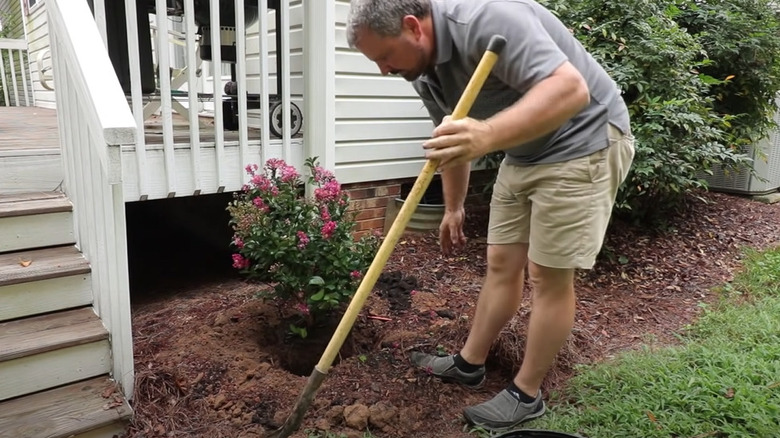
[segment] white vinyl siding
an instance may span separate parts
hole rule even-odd
[[[40,79],[41,75],[40,71],[41,67],[38,62],[39,56],[43,52],[42,62],[44,67],[51,67],[51,54],[49,50],[50,44],[46,9],[46,5],[39,0],[39,2],[26,17],[25,24],[28,44],[29,66],[33,83],[33,89],[35,97],[35,106],[46,108],[55,109],[56,105],[55,92],[43,87]],[[46,74],[51,78],[51,69]],[[52,82],[51,87],[55,86]]]
[[[335,78],[336,100],[336,125],[335,144],[336,170],[339,180],[345,183],[373,181],[417,176],[425,162],[421,142],[430,137],[433,125],[421,101],[410,84],[401,77],[382,77],[377,66],[347,44],[345,25],[349,7],[349,0],[336,0],[336,69]]]

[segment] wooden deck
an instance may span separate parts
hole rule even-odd
[[[62,182],[63,174],[60,153],[60,145],[56,111],[37,107],[0,107],[0,194],[4,194],[35,191],[51,191],[57,189]]]
[[[145,121],[145,141],[147,145],[164,145],[164,131],[161,118],[157,116],[153,116]],[[190,144],[189,121],[177,113],[174,113],[172,119],[174,144]],[[208,144],[214,144],[216,136],[214,126],[214,119],[209,117],[199,117],[199,138],[201,143]],[[224,131],[224,142],[239,142],[239,131]],[[258,142],[261,140],[261,130],[250,127],[248,130],[248,140]],[[272,135],[271,140],[276,139]]]
[[[239,147],[239,131],[224,131],[225,156],[222,170],[217,168],[218,159],[215,146],[215,130],[212,118],[199,117],[200,151],[201,169],[198,175],[193,175],[189,123],[181,115],[174,113],[173,118],[174,157],[171,161],[176,164],[171,168],[163,145],[164,134],[160,116],[152,116],[145,123],[145,148],[144,169],[140,169],[134,145],[123,145],[122,150],[122,167],[126,202],[175,196],[187,196],[239,190],[243,184],[245,162],[241,159],[258,162],[261,156],[283,156],[283,140],[272,135],[268,145],[261,145],[261,131],[253,127],[248,130],[247,156],[242,156]],[[57,111],[35,107],[0,107],[0,195],[36,191],[46,192],[60,190],[64,177],[60,151]],[[303,163],[303,130],[291,139],[291,161]],[[174,171],[175,186],[170,186],[167,175],[170,169]],[[196,186],[195,182],[199,177],[201,186]]]
[[[59,136],[56,112],[55,110],[33,107],[0,107],[0,156],[20,153],[24,151],[31,153],[41,153],[45,151],[59,151]]]
[[[0,107],[0,156],[19,155],[35,155],[43,153],[49,154],[60,149],[56,110],[33,107]],[[145,123],[145,143],[151,145],[163,145],[163,130],[161,118],[152,115]],[[186,144],[190,143],[189,122],[178,114],[173,115],[173,125],[174,143],[179,144]],[[200,141],[204,143],[215,143],[215,133],[213,119],[201,116],[199,125]],[[237,142],[239,138],[239,131],[224,131],[224,138],[225,142]],[[260,129],[250,128],[248,132],[248,139],[258,142],[261,138]],[[302,132],[295,137],[302,137]],[[272,136],[272,140],[277,139]]]

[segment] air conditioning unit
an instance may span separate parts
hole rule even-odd
[[[753,145],[747,147],[742,151],[753,160],[752,168],[745,168],[725,170],[719,166],[713,166],[713,175],[703,175],[702,178],[708,183],[710,190],[740,194],[755,195],[761,195],[777,191],[780,187],[780,128],[775,128],[765,138]],[[776,112],[774,119],[780,126],[780,112]],[[780,95],[775,103],[780,108]]]

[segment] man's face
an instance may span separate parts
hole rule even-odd
[[[428,54],[431,50],[426,50],[424,39],[419,38],[419,34],[405,26],[400,35],[395,37],[382,37],[370,30],[364,29],[359,31],[356,46],[367,58],[376,63],[383,75],[391,74],[400,75],[408,81],[413,81],[424,73],[430,63]]]

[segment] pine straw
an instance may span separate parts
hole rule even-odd
[[[136,371],[135,394],[134,408],[135,412],[134,418],[129,430],[129,437],[142,437],[146,438],[161,437],[196,436],[202,434],[206,436],[213,436],[210,431],[206,434],[202,427],[197,424],[201,422],[199,418],[205,411],[203,404],[194,401],[179,388],[173,375],[169,372],[142,367]]]
[[[176,366],[145,361],[155,356],[155,352],[165,347],[159,335],[145,336],[138,332],[141,327],[159,334],[166,331],[170,321],[165,311],[157,311],[138,317],[134,320],[135,335],[135,375],[133,404],[134,414],[133,419],[127,431],[127,438],[162,438],[202,436],[217,438],[223,437],[222,433],[214,426],[204,426],[203,418],[209,412],[205,400],[194,397],[192,392],[185,390],[186,378],[180,375],[178,380]]]

